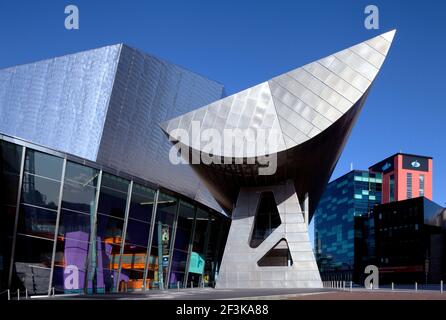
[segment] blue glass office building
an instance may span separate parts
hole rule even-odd
[[[359,275],[359,271],[374,254],[374,241],[367,241],[374,238],[373,220],[368,218],[373,206],[381,203],[382,189],[382,175],[378,173],[371,173],[367,171],[354,170],[328,184],[314,216],[315,225],[315,251],[317,261],[323,280],[356,280]]]

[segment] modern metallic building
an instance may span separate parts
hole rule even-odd
[[[1,288],[26,289],[33,294],[56,292],[106,292],[215,284],[220,287],[320,287],[322,283],[307,234],[307,226],[362,107],[370,88],[388,53],[395,31],[386,33],[231,96],[223,98],[223,85],[125,45],[115,45],[47,60],[0,70],[0,134],[1,220]],[[165,134],[172,136],[174,130],[180,128],[192,134],[194,129],[193,120],[200,122],[199,131],[209,128],[220,134],[226,128],[267,133],[263,151],[257,149],[207,150],[200,147],[190,149],[192,154],[235,161],[229,164],[175,165],[171,163],[172,147]],[[261,159],[278,159],[273,171],[260,175],[265,166]],[[180,139],[180,144],[194,147],[196,143]]]
[[[381,204],[382,190],[382,174],[359,170],[354,170],[329,183],[322,197],[315,214],[314,221],[316,258],[323,280],[332,280],[359,281],[359,274],[368,263],[369,257],[375,255],[373,225],[369,225],[374,221],[369,219],[371,211],[376,204]]]
[[[1,288],[27,289],[30,294],[48,293],[53,286],[56,292],[105,292],[185,285],[213,284],[226,238],[229,220],[189,167],[172,165],[168,159],[170,144],[159,127],[159,123],[171,117],[221,98],[223,91],[222,85],[157,58],[140,52],[125,45],[114,45],[93,50],[0,70],[0,175],[1,257],[0,262]]]
[[[395,32],[391,31],[364,42],[276,77],[270,80],[172,119],[161,126],[181,153],[190,162],[194,159],[203,159],[191,165],[217,201],[225,209],[232,212],[232,222],[217,285],[223,288],[270,287],[318,287],[322,285],[316,263],[308,237],[307,226],[313,214],[372,85],[389,51]],[[233,144],[226,141],[210,147],[206,140],[204,144],[200,137],[209,135],[210,129],[215,136],[224,137],[227,132],[237,132],[244,138]],[[269,170],[273,161],[274,168],[267,173],[263,172],[266,166]],[[270,222],[259,226],[258,220]]]

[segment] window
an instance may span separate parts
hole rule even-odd
[[[419,178],[419,196],[424,196],[424,175],[420,175]]]
[[[395,197],[394,182],[394,176],[392,173],[389,178],[389,202],[391,202],[395,201]]]
[[[407,173],[406,176],[406,186],[407,197],[408,199],[412,198],[412,173]]]

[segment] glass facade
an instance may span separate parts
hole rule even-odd
[[[406,175],[407,183],[406,181],[407,189],[407,199],[411,199],[413,197],[412,186],[412,173],[407,173]]]
[[[389,202],[391,202],[395,201],[395,178],[393,174],[389,176]]]
[[[424,196],[424,194],[425,182],[424,184],[425,179],[424,175],[420,174],[419,177],[419,196]]]
[[[446,276],[446,262],[444,258],[444,240],[446,235],[443,217],[444,208],[424,197],[418,197],[391,203],[379,205],[374,208],[374,221],[376,228],[376,258],[374,264],[379,267],[380,283],[415,283],[438,283]]]
[[[330,183],[327,187],[322,197],[314,216],[315,220],[315,243],[316,257],[323,280],[332,280],[331,275],[342,276],[344,280],[350,280],[355,277],[355,269],[366,262],[361,258],[373,253],[374,249],[373,241],[366,241],[373,237],[373,225],[367,218],[374,205],[381,203],[382,189],[382,174],[365,171],[354,170]]]
[[[0,213],[2,221],[0,228],[0,289],[27,290],[29,294],[48,294],[54,289],[55,293],[100,293],[139,290],[194,285],[214,285],[230,222],[225,216],[192,201],[178,197],[169,191],[152,187],[148,182],[111,173],[72,157],[5,137],[0,137]]]

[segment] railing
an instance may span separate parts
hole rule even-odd
[[[421,291],[439,291],[442,295],[444,291],[444,283],[442,279],[439,284],[421,284],[417,282],[413,282],[413,284],[396,284],[393,282],[389,284],[381,285],[378,287],[374,287],[372,282],[371,287],[367,287],[355,284],[351,281],[329,280],[331,281],[323,281],[323,287],[326,288],[335,289],[343,291],[351,291],[354,289],[365,290],[363,289],[372,290],[408,291],[412,291],[416,292]]]

